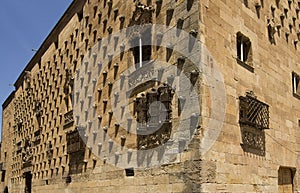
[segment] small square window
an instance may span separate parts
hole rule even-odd
[[[237,59],[238,63],[245,67],[251,71],[253,71],[252,56],[252,52],[251,43],[250,39],[242,34],[243,33],[238,32],[237,35]]]
[[[126,168],[125,170],[126,176],[130,177],[128,176],[134,176],[134,168]]]
[[[293,72],[292,75],[292,80],[293,92],[294,96],[298,97],[299,99],[300,97],[300,76],[297,74]]]

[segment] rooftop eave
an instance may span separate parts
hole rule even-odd
[[[60,33],[68,23],[75,14],[81,10],[86,2],[86,0],[74,0],[65,12],[58,22],[44,41],[40,47],[32,58],[26,66],[25,68],[20,75],[17,80],[14,84],[16,90],[22,85],[26,70],[27,71],[31,71],[34,66],[41,60],[41,58],[47,50],[51,45],[53,42],[58,41],[58,37]]]

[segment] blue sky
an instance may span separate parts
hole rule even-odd
[[[31,49],[38,49],[47,36],[71,3],[73,1],[71,0],[1,0],[0,5],[0,55],[1,59],[0,66],[0,104],[2,105],[5,100],[14,89],[13,85],[22,71],[35,53]],[[2,109],[0,115],[0,120],[2,120]],[[3,129],[1,124],[0,129]]]

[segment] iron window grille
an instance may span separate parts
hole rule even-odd
[[[245,97],[241,96],[239,97],[240,101],[240,118],[239,120],[240,124],[251,126],[258,129],[269,129],[269,106],[261,101],[257,100],[255,96],[251,96],[251,94],[247,94]]]
[[[258,100],[253,93],[254,92],[250,92],[245,96],[239,96],[240,102],[240,115],[239,120],[241,132],[242,141],[241,145],[244,151],[261,156],[265,156],[266,149],[265,146],[265,134],[264,129],[269,129],[269,106],[266,104]]]

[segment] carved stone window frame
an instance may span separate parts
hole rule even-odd
[[[138,124],[137,125],[137,132],[138,136],[137,139],[137,143],[138,149],[142,149],[153,148],[158,145],[164,144],[170,138],[172,126],[172,102],[174,94],[171,88],[166,85],[162,85],[157,87],[156,89],[152,88],[149,92],[140,94],[135,98],[134,103],[134,112],[136,116]]]

